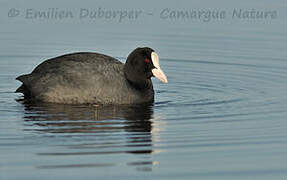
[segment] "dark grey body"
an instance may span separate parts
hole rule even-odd
[[[20,76],[16,79],[23,83],[23,85],[15,91],[17,92],[22,92],[27,97],[45,102],[72,104],[90,103],[88,104],[134,104],[145,103],[154,101],[154,92],[152,82],[149,88],[143,90],[139,90],[136,88],[126,79],[124,71],[124,64],[112,57],[96,53],[88,53],[75,53],[61,56],[47,60],[36,67],[30,74]]]

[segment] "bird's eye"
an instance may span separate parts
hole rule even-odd
[[[146,63],[149,63],[150,61],[147,57],[145,60]]]

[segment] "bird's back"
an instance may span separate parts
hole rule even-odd
[[[19,76],[17,79],[24,83],[17,92],[21,91],[32,97],[46,102],[65,103],[73,104],[74,103],[107,103],[112,101],[116,101],[116,91],[124,87],[123,83],[125,80],[123,72],[123,63],[111,57],[96,53],[75,53],[61,56],[47,60],[36,67],[30,74]]]

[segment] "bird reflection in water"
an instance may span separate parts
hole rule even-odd
[[[38,155],[47,155],[51,156],[64,155],[99,155],[120,154],[125,153],[134,154],[149,155],[155,151],[153,148],[153,136],[152,132],[153,126],[153,104],[126,106],[104,106],[82,105],[73,105],[55,104],[39,103],[23,101],[23,104],[25,108],[25,113],[24,117],[27,128],[26,130],[43,133],[47,136],[56,138],[61,140],[66,137],[61,146],[65,147],[64,152],[52,152],[38,153]],[[153,166],[159,162],[150,160],[145,155],[144,159],[138,159],[133,162],[127,162],[126,165],[136,166],[137,170],[146,171],[151,171]],[[66,165],[61,167],[80,167],[93,166],[97,167],[102,165],[96,164],[81,165]],[[48,165],[50,166],[40,166],[40,168],[59,168],[58,164],[54,166]],[[106,164],[106,163],[101,166],[112,165],[117,165],[115,164]]]

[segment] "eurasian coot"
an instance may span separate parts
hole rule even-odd
[[[85,103],[92,104],[137,104],[150,102],[154,102],[154,92],[151,77],[154,76],[163,82],[168,83],[167,79],[160,67],[158,55],[151,48],[145,47],[143,48],[138,48],[129,54],[125,64],[112,57],[97,53],[84,52],[68,54],[47,60],[39,65],[29,74],[20,76],[15,78],[23,83],[16,91],[24,94],[24,97],[38,101],[55,103],[74,104],[81,104]]]

